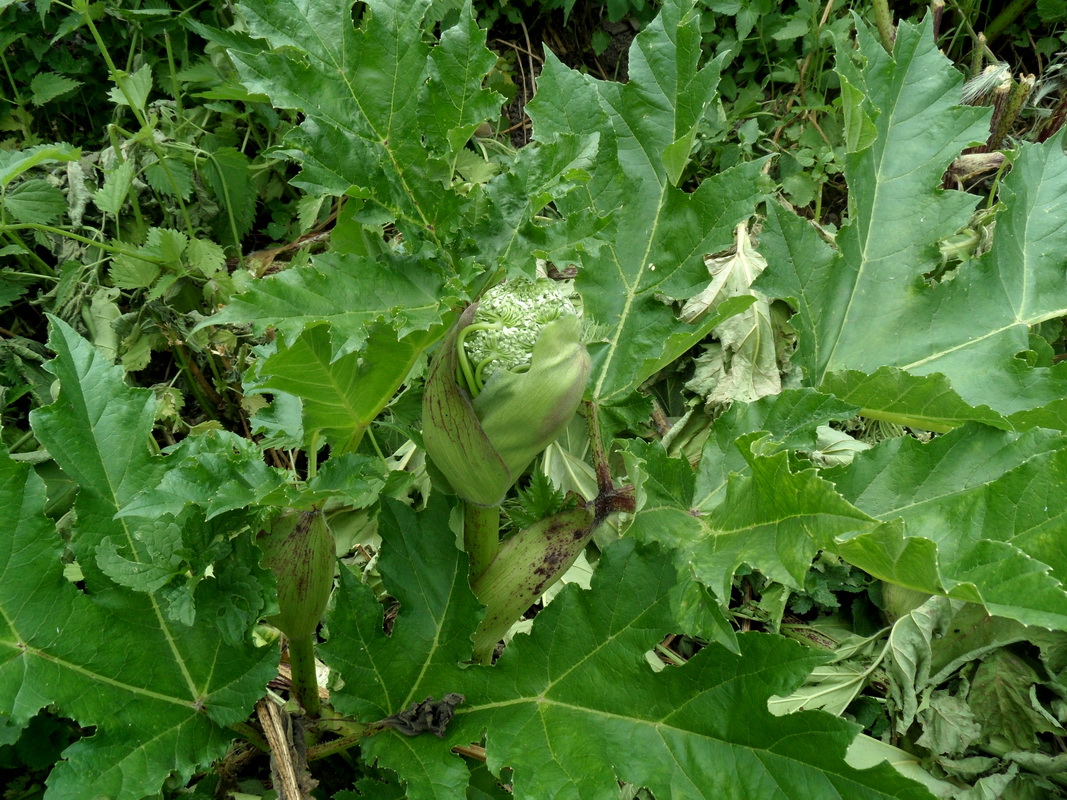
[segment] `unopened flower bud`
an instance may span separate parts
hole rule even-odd
[[[430,366],[424,393],[424,443],[428,456],[462,498],[477,505],[497,506],[530,462],[563,431],[581,401],[591,370],[590,356],[581,341],[581,324],[572,307],[559,305],[559,294],[526,282],[520,284],[520,302],[510,307],[499,301],[483,321],[476,320],[480,305],[470,305],[443,341]],[[492,331],[494,338],[480,350],[475,349],[476,365],[462,347],[470,332]],[[531,297],[543,299],[548,302],[523,306]],[[494,352],[508,357],[490,365]],[[506,337],[506,327],[517,330],[516,337]],[[536,335],[531,336],[529,322],[536,321]],[[514,311],[512,318],[505,318],[503,311]]]

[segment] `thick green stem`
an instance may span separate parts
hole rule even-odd
[[[291,679],[292,695],[298,702],[308,716],[315,717],[319,715],[321,708],[318,687],[315,660],[314,635],[289,640],[288,646],[291,669]]]
[[[882,43],[887,52],[892,53],[894,45],[895,35],[892,13],[889,7],[888,0],[874,0],[873,4],[876,26]]]
[[[499,540],[500,506],[487,507],[479,506],[469,502],[464,502],[464,547],[470,559],[470,576],[474,578],[481,574],[496,556]]]

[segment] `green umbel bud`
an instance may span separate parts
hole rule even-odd
[[[324,612],[332,589],[335,570],[334,538],[321,512],[317,510],[309,512],[289,512],[275,520],[270,530],[260,537],[259,544],[264,553],[264,565],[272,569],[276,580],[280,613],[267,620],[292,640],[309,636],[314,633]]]
[[[476,398],[456,377],[464,372],[459,363],[468,356],[460,353],[464,331],[472,325],[479,306],[474,304],[466,310],[441,344],[429,368],[423,400],[424,444],[429,458],[464,500],[483,506],[497,505],[536,455],[558,437],[572,417],[582,398],[591,369],[590,357],[580,338],[580,322],[574,314],[564,313],[542,325],[526,363],[516,368],[500,366],[479,386]]]
[[[457,378],[473,397],[477,396],[491,376],[500,371],[523,372],[529,368],[536,342],[548,324],[563,317],[578,317],[578,312],[571,298],[569,289],[555,281],[544,279],[535,281],[516,279],[489,289],[478,303],[473,323],[461,332],[458,341],[460,368]]]

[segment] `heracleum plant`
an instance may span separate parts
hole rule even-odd
[[[485,81],[497,62],[468,7],[426,0],[300,2],[247,0],[234,30],[196,29],[224,53],[235,77],[218,95],[268,101],[300,122],[271,153],[300,163],[293,187],[337,204],[328,248],[298,265],[258,279],[200,322],[256,342],[239,390],[262,407],[234,432],[206,423],[162,451],[154,444],[156,395],[60,318],[49,320],[49,381],[26,426],[39,450],[0,459],[0,742],[14,742],[42,709],[80,726],[48,777],[47,800],[139,800],[196,781],[195,794],[213,793],[251,747],[271,752],[279,776],[311,771],[330,754],[362,795],[460,799],[475,790],[497,798],[618,797],[620,781],[662,798],[929,800],[987,780],[963,773],[977,753],[995,781],[1054,797],[1067,596],[1061,494],[1067,479],[1067,381],[1044,326],[1065,316],[1063,254],[1067,249],[1067,161],[1060,142],[1019,146],[997,191],[989,247],[946,270],[938,245],[968,227],[981,197],[943,188],[945,171],[962,150],[988,139],[988,110],[960,105],[963,78],[940,52],[929,23],[899,23],[890,53],[863,22],[837,55],[848,206],[837,229],[818,229],[779,202],[764,159],[708,176],[689,163],[700,130],[717,113],[720,58],[707,59],[694,2],[668,0],[630,48],[627,83],[594,79],[545,54],[527,147],[480,163],[467,142],[502,106]],[[709,285],[706,258],[726,251],[742,224],[765,265],[752,288],[769,303],[788,304],[795,341],[788,386],[704,419],[699,451],[678,459],[661,444],[647,389],[682,384],[696,348],[757,298],[739,293],[688,322],[676,312]],[[772,618],[757,632],[732,624],[732,578],[749,567],[784,594],[801,588],[819,551],[882,580],[935,596],[863,645],[878,654],[880,690],[860,707],[885,709],[889,743],[860,733],[848,709],[873,687],[823,651],[780,635]],[[498,504],[563,427],[553,446],[552,481],[581,495],[499,542]],[[618,538],[603,536],[588,590],[566,584],[496,656],[498,641],[608,514],[626,509]],[[941,434],[926,441],[898,435],[830,464],[813,459],[820,431],[860,415]],[[564,285],[533,281],[536,258],[572,265],[586,336],[561,296],[553,319],[511,312],[499,292],[560,293]],[[41,184],[19,191],[36,164],[77,156],[55,145],[0,158],[0,204],[25,207]],[[914,665],[957,662],[966,643],[953,628],[988,632],[972,662],[996,645],[996,656],[946,689]],[[275,691],[280,652],[252,635],[266,619],[290,636],[295,676],[289,701]],[[780,376],[779,347],[753,347],[731,367]],[[496,365],[515,321],[524,324],[529,364]],[[336,541],[373,554],[371,563],[328,559],[327,519]],[[701,647],[649,663],[679,632]],[[266,716],[282,721],[268,743],[259,725]],[[581,443],[573,437],[575,412],[590,430]],[[320,688],[310,649],[331,675]],[[780,335],[779,327],[750,326],[753,336]],[[112,258],[99,273],[115,290]],[[1006,649],[1025,642],[1031,664]],[[968,724],[941,725],[946,708]]]

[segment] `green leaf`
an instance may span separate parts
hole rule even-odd
[[[67,580],[58,554],[62,546],[45,511],[45,485],[30,469],[0,456],[0,507],[13,523],[0,548],[0,651],[0,707],[20,727],[46,706],[97,732],[69,747],[49,778],[49,795],[85,800],[99,796],[131,800],[159,792],[165,779],[174,772],[183,781],[224,754],[232,737],[225,727],[244,718],[275,670],[276,656],[271,650],[221,640],[214,618],[190,627],[170,622],[154,594],[135,594],[115,586],[96,566],[94,554],[102,541],[118,541],[140,560],[145,556],[130,527],[112,518],[122,500],[157,478],[148,456],[147,440],[152,424],[154,400],[150,391],[126,387],[121,369],[104,363],[96,349],[55,319],[50,342],[58,357],[47,366],[61,382],[57,402],[31,415],[36,435],[79,489],[75,524],[69,545],[84,572],[86,593]]]
[[[149,517],[155,519],[167,514],[178,515],[189,503],[201,507],[207,520],[226,512],[258,504],[289,506],[293,501],[296,492],[288,489],[286,471],[265,465],[260,448],[252,441],[226,431],[209,431],[201,436],[189,436],[170,449],[162,467],[165,471],[160,481],[147,486],[121,506],[117,517]]]
[[[986,735],[997,746],[1003,746],[1010,750],[1031,750],[1039,733],[1051,732],[1063,736],[1063,729],[1035,710],[1030,697],[1032,689],[1039,681],[1037,674],[1027,662],[1003,647],[981,661],[976,669],[967,702]]]
[[[833,549],[873,575],[922,591],[947,591],[950,596],[984,604],[990,612],[1029,624],[1064,630],[1067,625],[1067,593],[1063,590],[1067,561],[1059,534],[1061,507],[1053,498],[1067,475],[1067,443],[1062,434],[1041,430],[1015,434],[970,424],[924,444],[908,437],[886,441],[857,457],[849,467],[827,471],[844,498],[873,517],[891,524],[844,538]]]
[[[606,550],[588,593],[569,585],[536,617],[532,635],[515,638],[495,667],[467,670],[466,705],[459,707],[447,743],[469,742],[486,729],[487,766],[494,772],[511,767],[516,797],[602,797],[615,790],[618,780],[649,788],[658,797],[752,798],[756,797],[821,798],[929,797],[925,792],[884,765],[863,773],[845,765],[843,757],[855,729],[829,715],[807,712],[776,718],[766,710],[769,696],[789,693],[823,657],[817,652],[777,637],[750,634],[739,637],[741,653],[735,656],[716,645],[707,646],[684,666],[653,673],[642,654],[672,628],[669,597],[677,576],[671,558],[623,541]]]
[[[143,488],[154,485],[160,475],[148,449],[157,400],[151,390],[127,387],[121,368],[112,365],[105,355],[58,319],[53,319],[48,344],[58,356],[45,367],[60,381],[60,393],[55,403],[31,412],[30,419],[35,435],[60,467],[80,488],[74,508],[78,514],[70,547],[85,572],[87,585],[94,590],[110,584],[98,584],[94,565],[96,547],[115,531],[112,522],[115,513]],[[135,549],[133,528],[122,526],[131,548]]]
[[[28,292],[31,284],[30,280],[20,275],[13,275],[6,268],[0,271],[0,309],[7,308]],[[3,253],[7,256],[11,253]]]
[[[420,267],[413,259],[373,260],[354,255],[327,253],[316,258],[312,267],[290,269],[255,282],[250,290],[234,297],[224,309],[197,327],[230,323],[252,323],[253,330],[260,334],[269,327],[276,327],[284,344],[294,347],[305,326],[325,321],[330,323],[330,362],[365,347],[372,324],[381,319],[392,320],[399,338],[416,331],[427,331],[440,321],[439,308],[443,294],[443,282],[439,276]],[[319,334],[310,334],[317,342]]]
[[[583,297],[585,318],[602,327],[604,335],[588,347],[594,360],[591,394],[602,405],[617,403],[651,375],[693,346],[722,320],[752,304],[753,298],[735,298],[719,306],[719,319],[698,325],[682,324],[662,296],[685,299],[708,282],[703,258],[732,244],[734,226],[751,215],[762,193],[760,178],[761,162],[746,163],[706,180],[693,192],[681,192],[674,184],[685,165],[696,121],[714,104],[719,65],[717,61],[699,68],[699,15],[691,13],[691,4],[677,0],[666,4],[658,19],[636,37],[630,51],[628,84],[599,81],[569,69],[549,53],[539,83],[539,91],[528,107],[537,141],[551,142],[560,134],[600,135],[598,155],[589,185],[556,202],[564,216],[591,212],[612,219],[610,243],[584,254],[576,285]]]
[[[268,95],[277,107],[299,109],[306,120],[287,136],[288,154],[299,159],[303,168],[296,184],[315,194],[349,195],[367,198],[384,221],[393,221],[408,238],[439,243],[466,199],[446,185],[451,173],[451,159],[437,157],[421,144],[425,128],[444,138],[439,145],[465,142],[464,132],[492,107],[493,94],[480,88],[485,71],[491,64],[484,47],[484,35],[473,28],[468,10],[433,48],[422,30],[430,0],[370,0],[359,30],[352,27],[351,0],[333,0],[310,7],[303,3],[254,1],[240,5],[251,35],[265,39],[275,50],[269,53],[244,46],[231,51],[244,84],[251,90]],[[439,111],[444,131],[431,119]],[[333,30],[334,36],[322,37],[322,30]],[[433,103],[433,110],[427,115],[425,102]]]
[[[419,102],[425,121],[427,138],[448,154],[458,154],[481,123],[498,116],[504,97],[483,87],[484,77],[497,62],[497,56],[485,47],[487,32],[479,27],[468,0],[457,24],[442,33],[439,46],[434,47],[429,57],[428,79]]]
[[[109,90],[109,98],[118,106],[131,106],[143,113],[146,105],[148,96],[152,90],[153,78],[150,64],[147,63],[131,74],[120,70],[118,74],[114,76],[116,86]]]
[[[260,364],[256,390],[279,389],[303,400],[303,427],[306,432],[321,431],[340,454],[354,449],[371,423],[392,399],[425,348],[439,337],[441,328],[414,332],[398,340],[396,331],[381,323],[368,326],[364,334],[369,337],[361,349],[332,361],[331,329],[323,325],[310,326],[289,346],[284,345]]]
[[[730,476],[724,501],[703,518],[705,534],[691,545],[693,568],[698,578],[710,586],[723,601],[728,597],[729,583],[736,568],[744,562],[773,580],[796,589],[802,588],[813,558],[820,549],[832,549],[833,537],[870,529],[876,525],[870,516],[847,502],[814,470],[792,471],[786,452],[763,457],[757,455],[758,433],[741,439],[737,443],[750,467],[750,476]]]
[[[960,756],[981,737],[981,729],[966,703],[961,697],[943,690],[933,692],[930,696],[928,704],[921,713],[923,733],[916,743],[932,752],[954,756]]]
[[[877,401],[877,408],[860,408],[861,415],[924,430],[944,432],[967,422],[978,422],[1000,429],[1011,429],[1011,423],[1002,415],[985,405],[970,406],[951,387],[944,375],[936,374],[915,377],[895,367],[882,367],[868,375],[854,371],[835,372],[826,376],[821,389],[844,401],[860,405],[873,399]]]
[[[773,636],[741,635],[741,656],[710,645],[685,666],[653,673],[642,654],[674,628],[670,602],[677,571],[670,556],[637,549],[625,540],[605,551],[589,592],[569,584],[535,619],[532,635],[514,638],[495,667],[460,667],[470,654],[469,634],[478,609],[466,581],[466,559],[455,547],[445,505],[432,501],[425,515],[397,504],[385,503],[381,519],[383,547],[379,568],[387,589],[400,603],[390,636],[382,634],[383,614],[370,589],[345,572],[328,625],[333,637],[322,649],[324,660],[346,677],[345,686],[331,694],[338,709],[366,723],[381,720],[427,698],[455,691],[465,696],[442,740],[427,735],[408,737],[388,729],[366,741],[362,756],[398,772],[411,798],[463,798],[469,771],[449,749],[485,738],[488,768],[496,775],[509,766],[516,798],[601,797],[616,792],[619,779],[649,788],[659,797],[749,798],[766,796],[770,786],[784,799],[930,797],[885,764],[869,771],[856,771],[843,761],[854,727],[820,712],[773,717],[766,708],[772,694],[788,694],[823,657],[813,650]]]
[[[349,453],[342,455],[333,455],[319,470],[315,477],[308,482],[308,487],[303,494],[305,502],[309,499],[340,497],[352,508],[359,509],[371,507],[378,499],[380,495],[397,491],[403,492],[413,480],[412,474],[401,470],[390,471],[380,458]]]
[[[847,77],[840,75],[842,107],[844,122],[844,136],[846,152],[850,154],[866,150],[877,140],[878,132],[871,117],[863,106],[864,94],[849,82]]]
[[[60,190],[43,179],[31,179],[20,183],[6,193],[3,198],[3,207],[15,222],[31,222],[47,224],[62,216],[67,210],[67,201]]]
[[[80,157],[81,153],[80,149],[67,144],[45,144],[18,151],[0,151],[0,188],[5,188],[19,175],[36,166],[43,164],[76,160]]]
[[[188,200],[193,191],[192,169],[186,162],[170,157],[166,157],[162,160],[148,164],[144,169],[144,177],[155,192],[172,197],[179,197],[184,200]]]
[[[190,268],[197,271],[207,278],[211,278],[222,270],[225,265],[225,253],[222,247],[212,240],[199,238],[193,238],[188,241],[184,254]]]
[[[93,201],[102,211],[116,215],[120,213],[131,188],[136,164],[131,159],[127,159],[106,174],[105,182],[93,195]]]
[[[176,230],[153,227],[149,229],[145,244],[132,253],[124,253],[114,257],[109,272],[112,283],[117,287],[129,289],[149,288],[165,270],[173,276],[179,276],[184,273],[183,254],[189,240],[188,235]]]
[[[85,727],[96,726],[95,734],[68,747],[49,777],[49,796],[86,800],[102,796],[119,800],[136,800],[159,791],[171,772],[184,780],[225,753],[232,737],[225,727],[244,718],[275,671],[275,653],[246,646],[222,647],[213,623],[179,633],[165,624],[139,596],[114,593],[105,607],[84,594],[64,577],[52,522],[44,514],[45,486],[29,468],[11,461],[6,455],[0,458],[0,506],[13,522],[0,549],[0,610],[0,705],[13,723],[22,728],[45,705]]]
[[[242,238],[252,229],[256,207],[257,191],[252,182],[250,160],[245,154],[233,147],[223,147],[210,152],[200,173],[224,213],[219,216],[216,225],[218,236],[229,246],[239,246]]]
[[[319,651],[324,661],[345,676],[345,686],[331,694],[334,707],[367,723],[383,719],[431,696],[438,700],[446,693],[462,690],[463,673],[457,665],[471,657],[471,635],[482,612],[468,585],[466,556],[457,549],[448,525],[449,509],[438,492],[419,516],[400,503],[386,499],[379,515],[379,531],[383,539],[383,551],[377,566],[383,581],[400,604],[391,637],[382,634],[383,611],[371,590],[343,568],[335,607],[326,620],[333,637]],[[408,783],[409,797],[462,797],[469,776],[466,765],[437,740],[425,736],[408,738],[388,731],[365,742],[363,756],[398,772]]]
[[[34,105],[39,106],[64,95],[82,85],[82,81],[52,72],[37,72],[30,82],[31,101]]]
[[[838,71],[863,97],[861,113],[871,118],[878,135],[864,148],[865,133],[846,159],[845,175],[850,188],[849,219],[837,237],[835,253],[807,225],[772,207],[761,243],[770,265],[756,288],[791,301],[797,309],[799,347],[796,357],[812,385],[822,387],[834,372],[835,391],[847,391],[851,402],[880,413],[937,417],[929,386],[918,381],[894,388],[862,377],[889,365],[916,376],[944,374],[953,392],[981,418],[991,410],[1005,416],[1063,401],[1067,385],[1063,368],[1030,368],[1016,355],[1029,349],[1030,327],[1067,314],[1062,295],[1062,252],[1067,246],[1067,231],[1059,222],[1067,212],[1067,158],[1058,144],[1023,145],[999,192],[1002,203],[991,248],[983,257],[960,267],[949,279],[934,283],[922,277],[940,268],[939,241],[966,227],[977,199],[972,195],[939,188],[946,165],[967,145],[988,137],[984,109],[959,106],[962,76],[936,48],[928,20],[920,25],[901,22],[892,58],[869,31],[859,30],[861,69],[854,66],[848,53],[839,54]],[[949,428],[968,416],[957,399],[946,393],[947,406],[936,423]]]
[[[512,276],[532,274],[531,253],[553,254],[562,263],[575,259],[574,244],[604,228],[610,221],[594,214],[573,212],[566,218],[549,225],[545,219],[534,219],[550,202],[558,200],[588,183],[598,149],[599,133],[581,136],[560,134],[550,143],[533,142],[520,150],[508,170],[491,179],[485,189],[488,206],[485,219],[479,219],[475,231],[479,250],[488,261],[505,265]]]
[[[752,403],[735,403],[716,420],[712,433],[703,450],[696,477],[693,508],[705,513],[722,504],[731,474],[746,475],[750,466],[744,449],[734,443],[744,435],[759,431],[768,433],[771,438],[760,443],[760,453],[768,454],[779,449],[810,450],[816,448],[818,426],[851,418],[858,409],[829,395],[807,389],[784,391],[778,395],[766,397]]]
[[[137,591],[148,593],[156,592],[178,574],[182,564],[178,552],[182,546],[181,529],[172,522],[156,522],[141,537],[147,546],[147,554],[151,560],[144,562],[127,558],[122,552],[114,539],[105,539],[96,553],[96,561],[102,572],[118,584]]]
[[[116,287],[123,289],[145,289],[152,286],[161,275],[161,270],[158,263],[129,255],[120,255],[114,259],[108,273],[112,284]],[[148,254],[150,251],[141,250]]]

